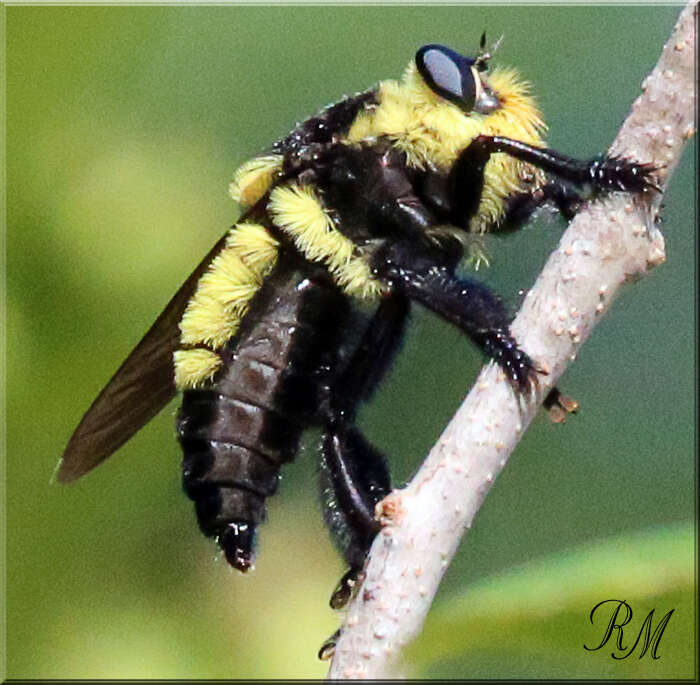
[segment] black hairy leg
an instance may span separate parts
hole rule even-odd
[[[523,223],[537,207],[547,202],[552,202],[566,218],[571,218],[584,196],[597,196],[615,191],[641,193],[651,189],[660,190],[654,181],[653,174],[657,169],[654,165],[637,163],[627,159],[603,156],[587,160],[578,160],[547,148],[539,148],[520,141],[498,136],[479,135],[460,154],[450,173],[448,184],[453,197],[452,218],[456,225],[466,226],[476,211],[482,194],[484,169],[492,153],[504,153],[545,171],[556,179],[530,195],[526,193],[515,195],[507,212],[511,213],[510,217],[506,216],[506,223]],[[585,191],[582,196],[566,185],[573,185]]]
[[[390,492],[391,487],[388,469],[383,454],[368,442],[354,425],[356,412],[360,402],[369,398],[390,365],[400,345],[409,311],[409,300],[397,295],[390,295],[381,302],[342,372],[329,389],[321,410],[325,415],[325,427],[322,439],[320,469],[325,521],[349,568],[334,590],[330,602],[332,608],[339,609],[348,602],[361,572],[370,546],[380,527],[374,517],[375,505]]]
[[[395,243],[385,248],[374,271],[386,280],[393,289],[417,301],[457,326],[468,335],[486,354],[500,365],[512,386],[520,392],[526,392],[533,386],[537,385],[539,370],[529,356],[518,347],[509,330],[510,319],[502,302],[487,286],[473,279],[458,278],[451,267],[442,265],[424,257],[424,250],[417,254],[415,246],[407,243]],[[548,394],[543,405],[548,412],[552,421],[558,423],[565,422],[567,414],[577,412],[578,402],[565,396],[555,387]]]
[[[368,442],[356,428],[342,422],[338,425],[327,427],[322,439],[321,458],[321,484],[324,500],[324,519],[349,568],[332,593],[330,604],[333,609],[342,608],[350,599],[355,585],[360,575],[370,546],[380,527],[374,516],[375,505],[391,491],[389,472],[383,454]]]
[[[338,391],[331,396],[330,414],[335,421],[341,416],[346,423],[353,423],[359,402],[369,400],[391,365],[401,345],[410,309],[410,301],[398,293],[383,298],[372,317],[362,337],[337,382]]]
[[[517,193],[509,199],[501,228],[505,230],[515,230],[528,220],[534,211],[545,204],[553,204],[567,221],[573,217],[586,197],[593,197],[616,191],[641,193],[651,189],[660,190],[652,178],[656,167],[616,157],[602,157],[581,161],[546,148],[538,148],[523,142],[499,136],[479,135],[461,153],[447,178],[446,187],[450,200],[451,221],[457,225],[466,228],[479,207],[484,184],[484,169],[492,153],[504,153],[545,171],[555,178],[534,191]],[[401,268],[393,272],[410,290],[422,289],[422,302],[465,330],[487,353],[501,364],[513,384],[522,390],[536,380],[530,359],[516,347],[503,321],[495,326],[491,320],[499,316],[499,304],[492,305],[493,296],[481,285],[467,282],[462,284],[450,279],[450,273],[444,269],[421,276]],[[544,404],[553,420],[561,422],[577,403],[565,397],[555,387]],[[476,301],[470,306],[465,305],[461,313],[454,306],[451,313],[444,311],[445,305],[459,293]],[[441,283],[449,283],[452,296],[440,303],[436,298]]]
[[[511,384],[520,392],[526,392],[537,383],[538,370],[528,355],[519,348],[509,330],[510,318],[502,301],[485,285],[475,280],[456,277],[453,266],[443,264],[439,259],[427,253],[425,246],[409,242],[395,242],[386,244],[377,254],[373,262],[373,272],[395,292],[420,303],[466,333],[474,343],[501,366]]]

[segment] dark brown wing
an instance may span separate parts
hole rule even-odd
[[[97,397],[83,417],[68,443],[58,467],[57,477],[60,482],[68,482],[77,479],[102,462],[121,446],[162,409],[176,393],[174,382],[173,353],[178,347],[180,333],[178,324],[201,276],[225,243],[225,234],[210,251],[170,301],[155,322]]]

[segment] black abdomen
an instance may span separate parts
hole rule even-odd
[[[238,332],[221,352],[224,362],[213,382],[204,389],[185,391],[177,422],[177,431],[183,450],[183,486],[188,496],[194,500],[200,526],[206,535],[216,537],[230,564],[244,572],[252,565],[255,529],[265,516],[265,498],[276,492],[280,467],[295,458],[302,430],[317,421],[321,396],[329,381],[330,355],[334,353],[347,305],[335,287],[288,268],[281,267],[267,279],[253,300]]]

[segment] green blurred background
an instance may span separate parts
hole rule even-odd
[[[677,18],[679,7],[519,7],[466,5],[437,7],[162,6],[158,7],[5,7],[7,75],[7,357],[6,562],[7,676],[17,678],[179,678],[324,677],[327,668],[314,657],[320,643],[338,624],[326,601],[343,567],[323,528],[316,493],[315,441],[312,433],[296,463],[285,468],[279,495],[269,500],[269,519],[261,531],[259,565],[247,578],[231,572],[197,528],[191,504],[180,491],[179,450],[173,433],[175,402],[110,460],[74,486],[52,484],[54,466],[83,411],[197,262],[238,214],[226,190],[235,166],[260,151],[318,108],[384,78],[399,76],[418,45],[436,41],[473,53],[483,29],[490,41],[505,35],[495,61],[516,66],[533,85],[550,127],[549,143],[565,153],[586,157],[606,149]],[[560,383],[581,405],[581,413],[561,427],[539,416],[501,475],[445,579],[423,637],[416,643],[409,672],[428,677],[689,677],[694,674],[693,622],[695,197],[694,148],[688,150],[669,187],[664,214],[668,262],[640,282],[627,287]],[[376,400],[361,415],[366,432],[390,454],[397,484],[410,477],[478,372],[482,358],[457,332],[423,312],[416,312],[403,354]],[[611,660],[608,650],[584,652],[598,637],[587,616],[595,603],[613,596],[632,602],[637,628],[648,611],[676,609],[659,649],[662,659]],[[542,219],[513,236],[488,238],[492,267],[483,278],[515,305],[559,239],[561,223]]]

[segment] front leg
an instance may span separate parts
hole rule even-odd
[[[578,186],[595,195],[618,191],[623,192],[644,192],[650,189],[661,190],[654,181],[652,174],[657,168],[653,165],[636,163],[627,159],[603,156],[587,160],[579,160],[569,157],[549,148],[539,148],[520,141],[500,136],[491,136],[481,135],[476,137],[460,156],[452,173],[460,174],[458,167],[463,166],[471,167],[483,165],[493,153],[505,153],[517,159],[537,167],[561,180]]]
[[[460,329],[491,358],[499,363],[512,385],[521,392],[527,392],[536,382],[538,370],[532,360],[518,347],[509,330],[510,318],[503,303],[487,286],[473,279],[461,279],[456,276],[452,267],[443,263],[437,256],[431,257],[425,245],[408,242],[388,242],[374,257],[372,266],[375,276],[385,282],[392,290],[420,303]]]
[[[533,193],[513,196],[514,206],[506,210],[512,215],[506,217],[506,223],[516,224],[524,222],[537,206],[552,201],[567,218],[571,218],[577,205],[584,199],[618,191],[638,193],[660,189],[653,180],[654,165],[640,164],[627,159],[603,156],[587,160],[578,160],[547,148],[540,148],[507,137],[479,135],[461,153],[452,168],[448,180],[449,191],[454,199],[453,220],[457,225],[468,225],[469,219],[477,212],[484,181],[484,169],[492,154],[504,153],[544,171],[555,179]],[[581,193],[571,190],[570,184],[580,189]]]

